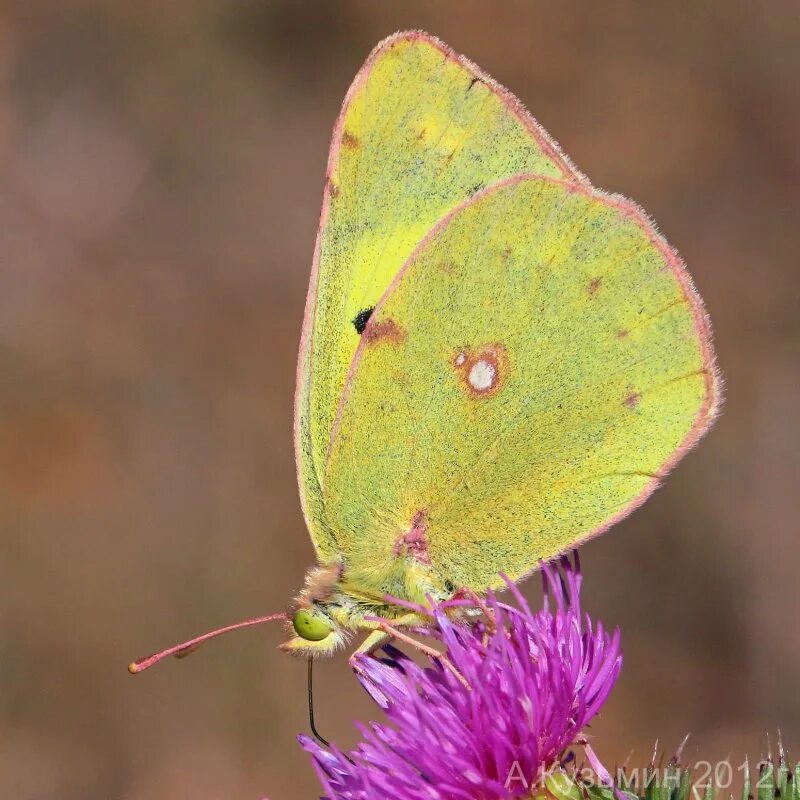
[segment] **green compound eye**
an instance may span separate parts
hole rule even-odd
[[[295,614],[292,621],[294,629],[298,636],[309,641],[320,641],[324,639],[332,632],[332,628],[324,621],[313,615],[308,611],[304,609],[300,609]]]

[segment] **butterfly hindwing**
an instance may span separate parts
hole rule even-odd
[[[367,321],[333,424],[333,440],[323,468],[326,515],[353,575],[369,575],[373,584],[396,569],[397,558],[409,554],[407,532],[416,530],[412,554],[439,576],[479,590],[498,583],[499,571],[517,579],[545,559],[604,529],[645,499],[672,465],[710,423],[718,398],[706,315],[679,260],[632,202],[600,194],[584,185],[547,177],[522,175],[493,185],[452,213],[426,238]]]

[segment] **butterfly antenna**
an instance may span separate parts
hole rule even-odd
[[[308,658],[308,700],[309,720],[310,728],[314,737],[325,747],[330,747],[329,743],[317,730],[315,724],[313,697],[313,658]]]
[[[137,674],[146,670],[169,656],[180,658],[186,657],[193,652],[202,644],[211,639],[232,631],[265,623],[274,620],[286,620],[286,614],[281,613],[249,619],[214,630],[174,646],[132,662],[128,666],[128,671],[132,674]]]

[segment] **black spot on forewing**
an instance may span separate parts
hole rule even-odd
[[[359,335],[363,333],[370,318],[374,310],[374,307],[369,307],[358,312],[358,313],[352,321],[356,331]]]
[[[366,328],[373,311],[375,310],[375,306],[371,306],[368,308],[362,309],[353,318],[353,326],[356,330],[356,333],[360,335],[364,332],[364,328]]]
[[[474,87],[476,83],[482,83],[481,79],[477,76],[472,78],[467,88],[467,93]]]

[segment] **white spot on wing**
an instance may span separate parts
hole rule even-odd
[[[455,360],[456,367],[457,366],[461,366],[465,363],[466,359],[466,355],[464,352],[460,352],[457,356]]]
[[[477,391],[485,391],[493,387],[497,376],[496,366],[490,362],[482,359],[475,362],[469,372],[468,377],[469,384]]]

